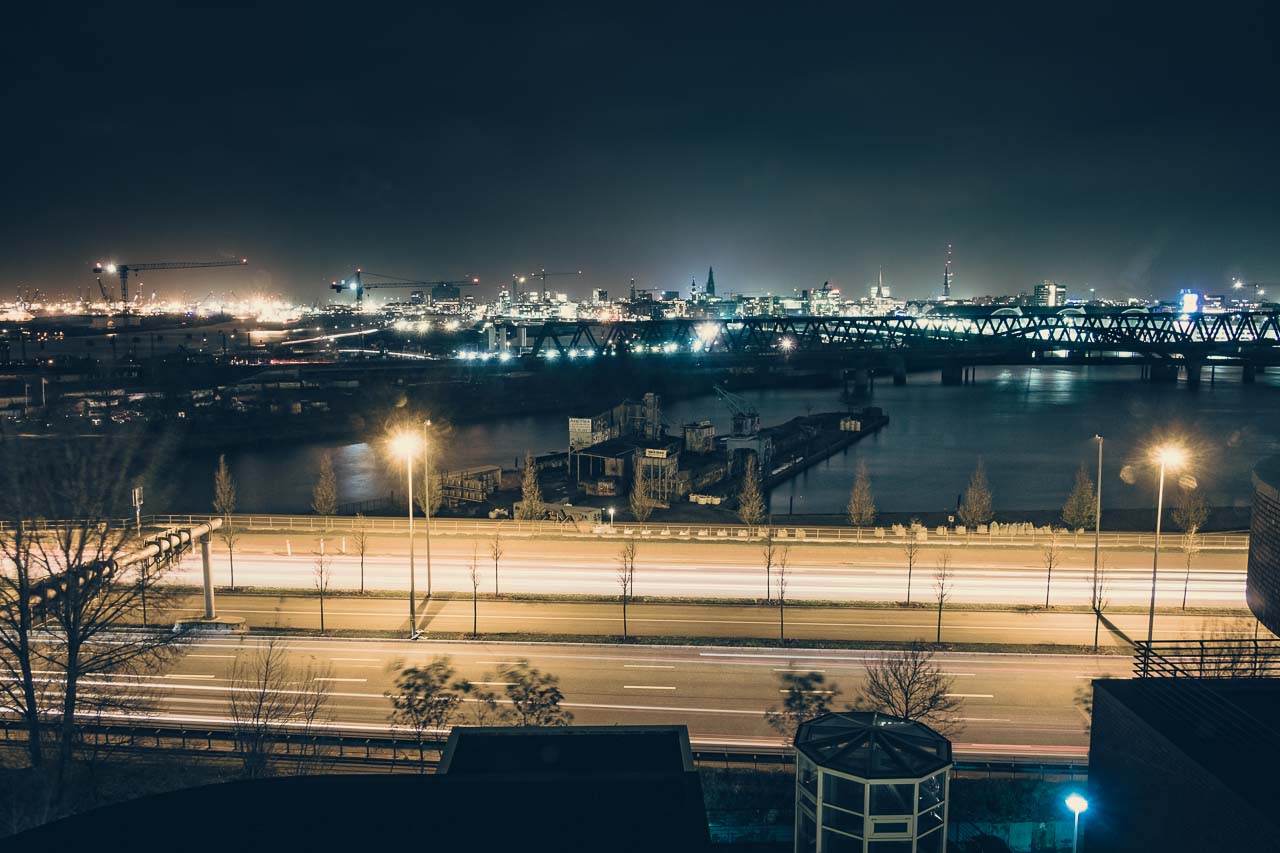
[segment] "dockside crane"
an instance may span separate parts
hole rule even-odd
[[[760,425],[760,416],[758,410],[750,403],[740,396],[728,391],[719,385],[714,385],[713,388],[718,397],[723,401],[732,414],[732,435],[737,436],[752,436],[759,433]]]
[[[103,272],[117,275],[120,283],[120,300],[125,304],[129,303],[128,285],[129,273],[154,270],[197,269],[247,265],[247,259],[243,258],[238,260],[146,263],[137,264],[101,263],[96,264],[94,270],[98,278],[99,287],[105,300],[111,301],[106,288],[101,281]]]
[[[348,291],[354,292],[356,305],[362,305],[365,290],[376,288],[426,288],[429,295],[431,288],[442,286],[455,287],[477,286],[480,278],[473,276],[456,280],[416,281],[394,276],[364,271],[358,268],[351,276],[339,281],[331,281],[331,289],[339,292]],[[365,283],[363,279],[366,275],[383,280]]]

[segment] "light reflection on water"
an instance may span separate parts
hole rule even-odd
[[[1181,431],[1193,439],[1198,451],[1195,474],[1215,505],[1247,505],[1251,491],[1249,471],[1260,458],[1280,451],[1280,373],[1263,374],[1253,386],[1240,384],[1237,370],[1224,369],[1211,389],[1206,370],[1201,390],[1139,382],[1137,367],[1061,368],[979,367],[974,386],[941,386],[936,373],[913,375],[903,388],[879,380],[871,403],[885,409],[892,423],[880,433],[773,490],[773,511],[786,513],[793,499],[795,512],[842,512],[859,458],[866,461],[881,511],[926,511],[952,508],[980,454],[986,461],[997,508],[1035,509],[1061,507],[1079,463],[1095,468],[1095,432],[1106,436],[1103,502],[1112,507],[1150,507],[1152,486],[1146,477],[1128,485],[1118,478],[1121,465],[1139,460],[1141,446],[1159,430]],[[226,456],[238,483],[240,508],[247,512],[307,512],[318,457],[332,449],[343,502],[378,497],[399,486],[394,467],[375,443],[327,443],[231,450]],[[492,463],[509,467],[528,450],[540,452],[563,448],[568,439],[565,415],[520,415],[486,423],[457,426],[447,440],[443,461],[450,468]],[[775,424],[804,413],[841,410],[839,389],[782,389],[742,392],[760,410],[763,424]],[[173,511],[208,511],[216,453],[189,458]],[[663,417],[674,433],[685,422],[711,417],[720,433],[728,432],[731,413],[714,397],[667,402]]]

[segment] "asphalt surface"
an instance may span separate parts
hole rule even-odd
[[[760,545],[746,543],[639,540],[634,594],[645,596],[755,599],[766,597],[766,580]],[[951,600],[956,602],[1044,604],[1047,582],[1043,548],[963,546],[949,549],[922,547],[911,575],[911,599],[931,599],[940,559],[946,553],[952,578]],[[906,601],[909,578],[902,548],[891,546],[794,544],[788,551],[788,599]],[[498,569],[498,587],[505,592],[614,595],[617,591],[618,540],[505,539]],[[237,585],[313,588],[316,557],[323,541],[335,589],[360,589],[360,562],[352,536],[245,535],[238,542],[234,562]],[[431,542],[431,589],[471,592],[470,565],[476,563],[484,592],[494,590],[494,569],[487,539],[437,535]],[[1204,552],[1194,557],[1188,590],[1189,605],[1244,608],[1245,552]],[[1118,549],[1102,551],[1104,598],[1112,605],[1146,605],[1150,600],[1152,557],[1150,550]],[[407,543],[404,536],[370,536],[364,559],[364,588],[382,590],[408,589]],[[1048,588],[1052,604],[1090,604],[1093,577],[1093,552],[1089,547],[1063,548]],[[1175,606],[1182,602],[1186,560],[1172,535],[1162,552],[1157,595],[1159,604]],[[198,549],[168,575],[175,582],[200,584],[201,570]],[[231,568],[225,546],[215,538],[213,550],[215,584],[229,585]],[[416,541],[415,586],[420,593],[427,589],[426,541],[420,534]]]
[[[327,695],[331,725],[352,732],[388,729],[389,702],[384,695],[399,667],[423,664],[438,656],[449,656],[459,675],[502,691],[502,667],[521,659],[560,678],[565,707],[573,712],[576,724],[687,724],[695,744],[703,748],[749,749],[781,743],[764,721],[764,711],[780,702],[779,677],[788,670],[820,671],[838,687],[837,707],[854,698],[873,652],[721,647],[587,645],[312,639],[282,640],[296,677],[308,662],[321,669],[312,673]],[[1073,698],[1094,677],[1124,677],[1132,664],[1124,657],[943,653],[937,659],[953,680],[952,695],[961,701],[962,731],[955,737],[958,753],[968,756],[1018,756],[1057,760],[1082,757],[1087,751],[1086,721]],[[251,636],[202,639],[191,644],[166,672],[147,677],[157,694],[156,721],[197,725],[226,723],[231,667],[242,656],[254,654],[265,638]],[[89,678],[82,688],[109,691],[129,678]],[[474,706],[468,705],[460,722],[467,723]]]
[[[473,601],[417,598],[417,630],[452,634],[471,633],[474,621],[480,633],[587,635],[618,637],[623,633],[621,604],[610,602],[569,603],[486,599]],[[627,631],[632,636],[777,639],[779,635],[779,608],[775,605],[632,603],[628,606]],[[935,607],[913,609],[791,606],[784,611],[787,640],[885,641],[889,642],[936,641],[938,615]],[[1096,618],[1089,612],[1032,612],[943,609],[942,641],[954,643],[1047,644],[1092,645]],[[321,604],[315,592],[295,595],[218,594],[216,601],[218,615],[243,618],[253,628],[319,629]],[[380,631],[408,633],[408,599],[330,596],[325,599],[325,628],[331,631]],[[1158,637],[1172,639],[1226,636],[1252,636],[1255,621],[1243,617],[1158,614],[1155,627]],[[1146,638],[1147,615],[1135,613],[1106,616],[1120,634],[1103,625],[1098,635],[1102,645],[1128,645],[1123,637]],[[150,617],[159,624],[176,615],[193,616],[204,612],[201,596],[186,596],[178,613]]]

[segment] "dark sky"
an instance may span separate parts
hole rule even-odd
[[[909,15],[870,10],[873,4],[660,7],[641,3],[518,7],[473,3],[454,10],[388,10],[348,2],[338,14],[307,6],[267,13],[250,7],[89,11],[64,6],[9,18],[3,83],[6,129],[0,243],[7,264],[0,299],[24,285],[75,292],[99,257],[134,262],[248,256],[251,270],[147,277],[162,292],[259,289],[324,300],[324,282],[356,266],[412,277],[482,276],[486,295],[515,271],[583,269],[575,293],[597,285],[619,293],[633,275],[642,287],[682,288],[714,264],[720,290],[780,292],[830,281],[860,294],[881,264],[897,295],[922,296],[938,289],[946,243],[953,242],[957,293],[1017,292],[1046,277],[1111,296],[1171,295],[1181,286],[1221,289],[1233,275],[1280,284],[1277,20],[1265,5],[1154,6],[1024,3],[982,12],[958,2],[939,10],[912,2]]]

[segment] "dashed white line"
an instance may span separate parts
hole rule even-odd
[[[227,659],[235,659],[235,655],[200,654],[190,653],[185,656],[191,658]]]
[[[672,665],[646,665],[624,664],[624,668],[647,669],[672,670],[676,667]]]
[[[994,698],[993,694],[977,694],[955,693],[946,693],[945,696],[949,698],[983,698],[992,699]]]
[[[181,678],[204,679],[215,679],[217,676],[210,674],[186,674],[168,673],[163,677],[170,678]]]
[[[646,690],[668,690],[673,691],[678,688],[671,686],[634,685],[623,685],[623,689]]]

